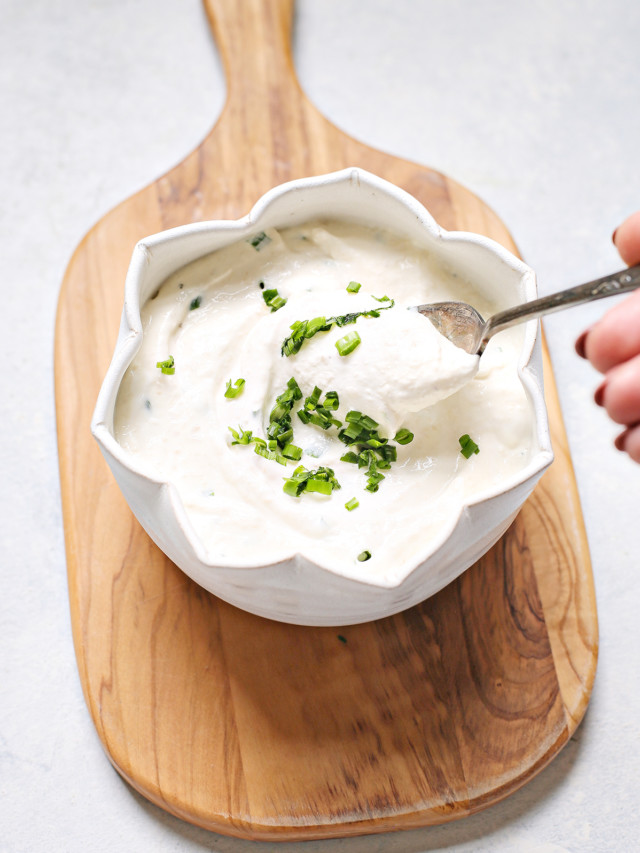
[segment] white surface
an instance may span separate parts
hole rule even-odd
[[[139,797],[115,773],[103,753],[82,699],[70,635],[56,454],[51,360],[55,306],[63,271],[76,244],[96,218],[184,157],[207,131],[225,99],[222,73],[198,0],[122,0],[118,3],[4,0],[0,7],[0,186],[0,276],[4,306],[1,318],[4,353],[0,429],[2,578],[0,668],[0,851],[216,851],[220,853],[284,850],[276,844],[255,845],[207,833],[172,818]],[[294,51],[301,83],[317,106],[338,125],[375,147],[442,169],[483,197],[508,224],[527,262],[537,270],[542,293],[615,270],[620,263],[608,237],[622,218],[640,206],[639,152],[640,6],[623,0],[542,0],[527,4],[495,0],[393,0],[299,0]],[[640,469],[611,448],[615,429],[591,401],[598,376],[573,354],[573,337],[604,310],[601,303],[551,317],[546,324],[589,533],[598,596],[601,648],[595,688],[587,718],[564,750],[534,781],[500,805],[452,825],[405,833],[286,847],[292,853],[421,853],[443,849],[468,852],[632,851],[639,849],[640,726],[639,645]]]

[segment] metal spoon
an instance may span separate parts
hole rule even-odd
[[[417,306],[416,310],[429,319],[439,332],[468,353],[482,355],[489,340],[497,332],[527,320],[583,303],[626,292],[640,287],[640,264],[613,274],[506,310],[495,314],[485,321],[475,308],[465,302],[442,302]]]

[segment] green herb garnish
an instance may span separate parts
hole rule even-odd
[[[270,413],[267,434],[270,439],[275,440],[280,448],[287,447],[293,437],[293,431],[291,423],[291,411],[296,401],[302,399],[302,392],[293,376],[288,382],[284,391],[276,397],[275,403]]]
[[[231,399],[235,398],[240,395],[242,391],[245,384],[245,379],[239,378],[233,384],[231,379],[226,384],[226,390],[224,396]]]
[[[350,449],[341,457],[341,461],[353,464],[357,464],[359,468],[366,469],[367,479],[366,490],[375,493],[378,489],[380,484],[386,477],[380,471],[389,470],[393,462],[397,461],[397,448],[378,432],[378,424],[372,417],[355,410],[350,410],[346,416],[347,426],[338,433],[338,438]],[[400,430],[396,435],[400,435],[404,432]]]
[[[355,281],[351,281],[346,288],[348,292],[355,293],[359,291],[361,287],[360,283]]]
[[[266,245],[271,242],[271,239],[264,231],[257,234],[248,241],[255,250],[260,251]]]
[[[298,462],[301,458],[303,453],[302,448],[292,444],[287,444],[282,451],[282,455],[287,458]]]
[[[328,391],[325,396],[325,401],[324,399],[323,405],[325,409],[333,410],[337,410],[339,407],[339,397],[337,392],[333,391]]]
[[[268,442],[260,438],[254,437],[252,440],[254,444],[254,450],[256,454],[261,456],[266,459],[275,461],[285,466],[287,465],[287,459],[279,452],[277,442],[273,441]]]
[[[251,431],[238,426],[238,431],[228,427],[234,439],[232,445],[246,445],[253,444],[255,453],[267,459],[275,461],[286,466],[289,459],[297,461],[302,457],[302,449],[291,443],[293,436],[290,413],[294,403],[302,398],[302,393],[295,379],[291,378],[287,384],[287,388],[277,398],[270,414],[270,421],[267,431],[268,439],[253,436]]]
[[[262,295],[267,306],[271,308],[272,313],[280,309],[286,304],[287,300],[286,298],[280,296],[277,289],[265,289]]]
[[[281,355],[289,356],[298,352],[302,346],[305,340],[312,338],[318,331],[328,331],[331,327],[323,316],[311,320],[297,321],[291,325],[292,335],[286,338],[281,347]]]
[[[361,339],[357,331],[352,331],[335,342],[335,346],[340,356],[345,356],[354,351],[361,342]]]
[[[411,442],[414,438],[414,434],[407,429],[403,428],[398,431],[394,437],[394,441],[401,445],[405,445]]]
[[[340,327],[356,322],[359,317],[363,316],[376,318],[380,316],[380,311],[392,308],[395,303],[387,295],[380,298],[373,297],[376,301],[390,303],[383,308],[366,310],[328,318],[318,317],[311,320],[297,321],[290,326],[292,333],[283,342],[281,348],[281,355],[288,357],[298,352],[304,343],[320,331],[329,331],[334,324]],[[359,344],[356,343],[353,348]]]
[[[200,307],[202,299],[200,295],[192,299],[190,303],[189,310],[194,310]]]
[[[346,502],[345,504],[345,508],[350,512],[357,508],[359,506],[359,502],[355,497]]]
[[[309,471],[301,465],[296,468],[291,477],[285,479],[283,491],[293,497],[298,497],[304,492],[314,492],[327,495],[331,494],[333,490],[342,488],[335,476],[333,469],[325,467],[321,467],[313,471]]]
[[[253,442],[252,434],[252,430],[244,430],[239,426],[237,431],[230,427],[227,427],[232,434],[234,441],[232,441],[232,445],[248,445]]]
[[[347,642],[347,640],[343,635],[339,634],[340,635],[337,635],[338,640],[344,644],[348,643]]]
[[[357,560],[361,562],[367,561],[367,560],[371,559],[371,553],[367,550],[365,550],[358,555]]]
[[[334,417],[332,413],[339,408],[339,398],[337,392],[331,391],[326,393],[324,401],[321,402],[322,391],[319,387],[315,386],[313,392],[305,400],[302,409],[297,412],[298,416],[304,424],[312,423],[327,431],[331,426],[342,427],[342,422]]]
[[[469,459],[471,455],[479,453],[479,446],[472,440],[467,433],[459,438],[459,442],[461,447],[460,451],[465,458]]]
[[[242,427],[238,427],[238,432],[229,426],[228,428],[234,439],[231,445],[254,445],[254,451],[259,455],[269,460],[277,461],[278,463],[286,466],[287,460],[284,455],[280,453],[278,445],[275,440],[271,440],[267,441],[261,438],[253,436],[250,430],[243,430]]]
[[[156,362],[156,367],[161,369],[162,374],[171,375],[175,374],[175,362],[173,356],[169,356],[168,360]]]

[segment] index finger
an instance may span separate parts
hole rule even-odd
[[[635,265],[640,263],[640,211],[637,211],[626,219],[615,231],[613,237],[613,241],[623,261],[629,266]]]
[[[640,354],[640,289],[611,309],[590,329],[584,342],[584,353],[596,369],[603,373],[615,366]]]

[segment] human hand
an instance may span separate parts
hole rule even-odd
[[[593,397],[598,405],[603,406],[613,421],[625,426],[624,431],[615,439],[615,446],[620,450],[628,453],[633,460],[640,463],[640,290],[610,310],[594,325],[585,331],[576,342],[576,351],[605,376]],[[622,223],[613,235],[613,241],[625,263],[632,265],[640,263],[640,210]]]

